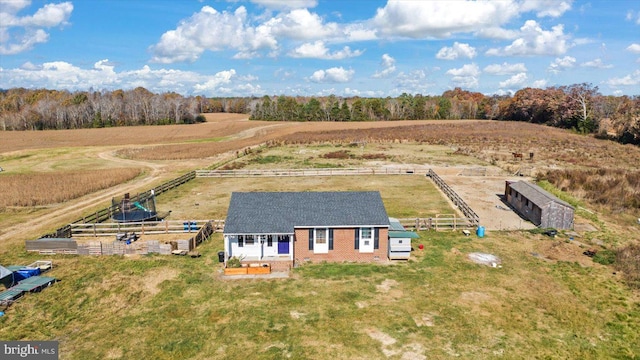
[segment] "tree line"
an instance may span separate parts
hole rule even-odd
[[[213,98],[198,96],[185,97],[175,93],[155,94],[141,87],[130,90],[71,92],[45,89],[31,90],[19,88],[0,91],[0,129],[5,130],[39,130],[141,125],[187,124],[205,121],[202,114],[220,112],[248,114],[252,120],[281,121],[380,121],[434,119],[480,119],[524,121],[571,129],[584,133],[591,133],[625,143],[640,144],[640,96],[607,96],[600,94],[597,87],[584,83],[543,89],[535,88],[524,88],[511,95],[486,95],[457,88],[445,92],[439,96],[427,96],[402,93],[399,97],[373,98],[326,96],[322,97],[280,96]]]
[[[274,97],[266,96],[250,103],[251,119],[273,121],[297,120],[302,121],[383,121],[429,119],[475,119],[523,121],[570,129],[583,133],[594,133],[600,137],[613,139],[625,143],[640,144],[640,96],[605,96],[600,94],[597,87],[585,83],[568,86],[550,87],[545,89],[531,88],[524,88],[511,95],[497,95],[489,96],[456,88],[445,92],[440,96],[430,96],[403,94],[394,98],[339,98],[333,95],[319,98],[279,96]]]
[[[132,90],[98,91],[83,91],[75,92],[41,89],[33,90],[18,88],[0,91],[0,130],[37,130],[95,128],[121,126],[183,124],[188,124],[206,121],[202,113],[224,112],[247,113],[246,99],[210,99],[200,96],[185,97],[176,93],[154,94],[141,86]]]

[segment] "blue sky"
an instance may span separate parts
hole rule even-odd
[[[456,87],[488,94],[509,94],[525,87],[547,87],[589,82],[606,95],[640,95],[640,1],[520,0],[465,1],[375,0],[88,0],[62,1],[0,0],[0,88],[24,87],[75,90],[101,90],[130,89],[141,86],[158,93],[173,91],[185,95],[224,96],[253,96],[272,95],[394,97],[403,93],[435,95]]]

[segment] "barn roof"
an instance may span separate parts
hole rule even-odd
[[[389,220],[379,192],[236,192],[232,193],[224,230],[225,234],[291,234],[296,227],[316,227],[320,226],[333,227],[360,226],[389,226]]]
[[[523,181],[519,181],[511,184],[509,186],[527,199],[540,207],[542,207],[550,203],[554,202],[565,206],[573,209],[573,206],[551,194],[535,184]]]

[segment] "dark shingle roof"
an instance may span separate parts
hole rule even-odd
[[[379,192],[234,192],[231,197],[224,232],[230,234],[293,233],[294,227],[319,226],[335,227],[346,226],[389,226],[389,220]]]
[[[571,205],[564,201],[549,193],[537,185],[523,181],[520,181],[515,183],[511,183],[509,186],[513,189],[518,192],[527,199],[540,207],[552,202],[558,203],[564,205],[573,209]]]

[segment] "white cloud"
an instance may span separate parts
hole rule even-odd
[[[514,88],[518,88],[523,87],[526,82],[527,78],[527,74],[523,72],[524,73],[519,73],[514,75],[508,79],[499,83],[499,87],[504,88],[512,89]]]
[[[411,70],[409,73],[400,72],[396,78],[396,82],[394,92],[396,96],[397,96],[403,93],[416,93],[427,94],[429,89],[429,88],[433,87],[434,83],[429,83],[426,72],[421,69]]]
[[[481,72],[478,66],[474,63],[470,64],[467,64],[460,68],[447,70],[446,74],[452,76],[451,79],[455,86],[458,86],[464,88],[474,88],[478,86],[478,78]]]
[[[157,44],[149,47],[153,54],[152,62],[163,63],[171,63],[188,61],[192,62],[198,59],[204,51],[221,51],[229,49],[237,51],[233,58],[238,59],[247,59],[257,57],[266,51],[266,56],[276,57],[280,48],[279,41],[283,38],[306,41],[310,40],[346,38],[355,34],[349,34],[336,23],[325,23],[318,14],[310,12],[306,9],[294,9],[288,12],[281,13],[257,25],[251,23],[257,19],[249,19],[246,7],[240,6],[233,12],[224,11],[220,12],[209,6],[204,6],[199,12],[181,22],[177,28],[164,33]],[[352,51],[346,46],[342,51],[326,56],[338,59],[360,55],[362,51]],[[304,48],[298,56],[304,57],[304,51],[310,50]],[[311,4],[311,2],[296,2],[296,4]],[[286,2],[268,2],[272,5]],[[366,37],[365,33],[361,33],[357,36]]]
[[[356,57],[362,55],[364,51],[358,50],[353,51],[346,45],[342,50],[332,53],[331,54],[323,41],[319,40],[313,43],[306,43],[293,50],[289,55],[295,58],[314,58],[332,60],[339,60],[347,58]]]
[[[506,62],[502,64],[492,64],[487,66],[482,70],[486,73],[497,75],[503,75],[514,74],[518,73],[527,72],[527,69],[524,63],[520,63],[510,64]]]
[[[547,87],[547,81],[543,79],[539,79],[541,80],[537,80],[532,83],[531,87],[536,88],[538,88],[542,89]]]
[[[636,43],[634,43],[630,45],[625,49],[633,53],[639,53],[640,55],[640,44]]]
[[[58,61],[44,63],[40,65],[29,63],[24,64],[21,68],[15,69],[3,69],[3,79],[8,87],[18,87],[25,83],[33,84],[32,87],[39,87],[72,90],[81,89],[85,90],[92,86],[97,88],[102,87],[107,87],[118,82],[117,76],[113,69],[109,64],[108,60],[102,60],[95,63],[92,69],[83,69],[66,62]]]
[[[539,24],[533,20],[528,20],[520,29],[519,38],[515,39],[511,44],[502,49],[492,48],[487,51],[485,55],[506,56],[519,56],[542,55],[557,55],[564,54],[568,48],[567,42],[568,36],[564,34],[563,25],[557,25],[552,27],[551,31],[543,30]]]
[[[245,7],[240,7],[234,12],[220,12],[209,6],[204,6],[201,11],[182,21],[176,29],[165,32],[158,43],[150,48],[154,55],[151,62],[170,63],[186,61],[195,61],[205,50],[218,51],[228,48],[235,49],[241,52],[248,52],[264,48],[273,49],[277,47],[277,42],[267,29],[247,27],[245,24],[247,20],[247,13]]]
[[[537,11],[536,15],[539,17],[558,17],[562,15],[567,11],[571,9],[571,5],[573,0],[562,1],[554,0],[525,0],[521,6],[521,11],[525,12],[532,11]]]
[[[211,77],[204,83],[199,83],[194,85],[194,91],[201,93],[214,93],[218,90],[221,85],[225,85],[231,83],[232,78],[236,75],[236,71],[232,68],[231,70],[219,72]]]
[[[325,24],[322,19],[318,14],[309,12],[307,9],[297,9],[285,14],[281,14],[265,23],[264,26],[270,29],[271,33],[277,36],[284,36],[291,39],[300,40],[307,40],[324,39],[336,37],[342,34],[337,23],[329,23]]]
[[[471,59],[476,56],[476,49],[468,44],[455,42],[452,47],[442,47],[436,55],[436,58],[446,60],[454,60],[463,57]]]
[[[0,0],[0,13],[7,14],[14,14],[23,9],[29,6],[32,0]]]
[[[602,69],[606,69],[613,68],[613,65],[609,64],[605,64],[600,58],[598,58],[591,61],[588,61],[581,64],[582,67],[586,67]]]
[[[511,30],[498,27],[487,27],[478,30],[474,33],[480,37],[493,39],[504,40],[509,40],[517,38],[519,32],[515,30]]]
[[[317,0],[251,0],[251,2],[269,9],[282,10],[294,9],[305,8],[312,8],[317,6]]]
[[[635,86],[640,85],[640,70],[637,70],[633,72],[634,73],[628,75],[621,78],[614,78],[607,80],[607,84],[611,86]]]
[[[225,70],[212,75],[205,75],[194,72],[169,69],[152,69],[146,65],[139,69],[118,72],[115,67],[107,58],[94,63],[92,68],[81,68],[70,63],[61,61],[47,62],[39,65],[28,62],[19,68],[11,69],[2,69],[3,86],[12,87],[24,87],[25,82],[30,84],[29,88],[48,88],[73,91],[84,91],[90,88],[100,90],[131,89],[141,86],[158,93],[174,91],[186,95],[195,93],[211,96],[221,92],[223,86],[229,91],[239,96],[246,96],[247,93],[241,89],[248,84],[241,84],[235,81],[237,77],[235,69]],[[251,82],[252,76],[246,76],[239,79],[246,82]]]
[[[393,37],[397,36],[422,39],[435,37],[440,38],[448,37],[455,33],[475,33],[481,36],[498,39],[515,39],[516,32],[501,27],[524,13],[535,12],[537,17],[559,17],[571,8],[573,0],[531,0],[471,1],[467,0],[449,1],[440,0],[418,1],[388,0],[385,6],[378,9],[371,23],[378,29],[380,37]]]
[[[366,24],[359,23],[354,24],[348,24],[344,25],[343,31],[344,41],[366,41],[378,39],[377,38],[375,29],[369,28],[364,25]]]
[[[576,59],[570,56],[566,56],[562,58],[557,58],[549,65],[548,70],[549,71],[553,73],[558,73],[567,69],[573,68],[576,62]]]
[[[46,28],[66,26],[73,10],[73,5],[70,1],[57,4],[47,4],[37,10],[33,15],[23,16],[18,16],[17,13],[30,5],[30,1],[16,0],[5,1],[0,1],[0,55],[12,55],[31,50],[35,45],[47,42],[51,36],[44,29]]]
[[[409,1],[389,0],[383,8],[379,8],[372,22],[379,30],[379,34],[383,36],[396,36],[422,39],[432,37],[444,38],[454,33],[469,32],[477,31],[487,27],[496,27],[507,22],[518,15],[519,11],[518,4],[514,1],[509,0],[501,1]]]
[[[640,25],[640,11],[636,13],[635,13],[632,11],[628,11],[626,16],[626,20],[629,21],[634,21],[636,25],[637,24]]]
[[[383,54],[381,63],[383,67],[383,70],[378,72],[378,71],[371,77],[375,78],[386,78],[390,75],[396,71],[395,63],[396,61],[394,58],[387,54]]]
[[[351,69],[347,70],[341,67],[334,67],[329,69],[323,70],[318,70],[313,73],[309,79],[311,81],[317,83],[342,83],[350,81],[354,75],[355,71]]]

